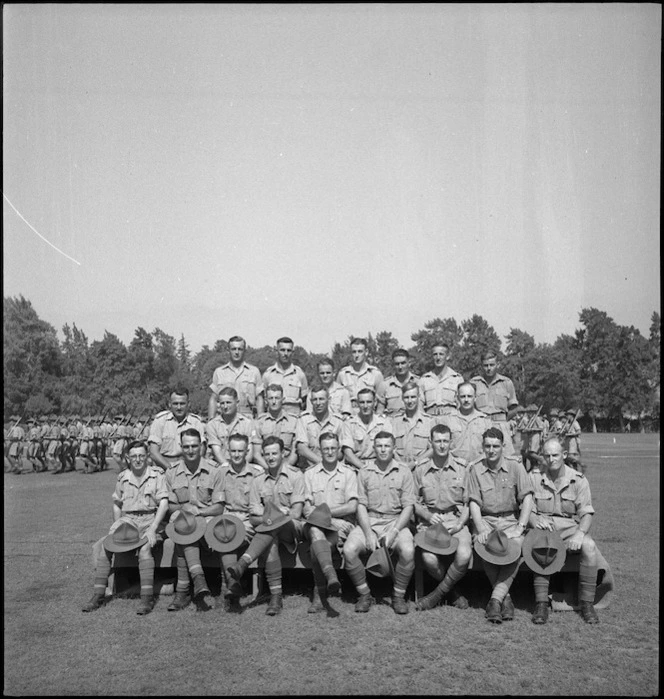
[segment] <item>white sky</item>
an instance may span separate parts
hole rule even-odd
[[[595,305],[623,324],[634,324],[647,336],[652,311],[660,309],[660,165],[661,7],[656,4],[504,5],[3,5],[4,107],[3,192],[43,237],[82,264],[78,266],[41,240],[3,199],[4,295],[28,297],[41,317],[58,328],[74,321],[93,341],[109,330],[128,344],[138,326],[185,336],[194,351],[237,333],[258,347],[286,334],[308,350],[324,352],[349,335],[391,330],[403,344],[431,318],[483,316],[503,336],[514,326],[545,342],[576,329],[581,308]]]

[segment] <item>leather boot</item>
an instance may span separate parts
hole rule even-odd
[[[511,598],[509,594],[508,594],[503,601],[501,607],[501,615],[503,621],[510,621],[514,619],[514,606]]]
[[[327,567],[323,572],[327,581],[327,594],[337,594],[339,591],[341,586],[336,572],[334,567]]]
[[[540,625],[547,623],[549,611],[548,606],[549,608],[548,602],[536,602],[535,609],[531,619],[532,623]]]
[[[271,594],[270,598],[266,612],[266,615],[272,616],[276,616],[281,612],[283,607],[282,598],[282,594]]]
[[[436,587],[432,592],[427,595],[423,597],[416,603],[415,607],[417,611],[423,611],[432,609],[438,605],[442,601],[443,595],[441,591]]]
[[[311,614],[319,613],[325,609],[324,600],[325,598],[320,593],[317,587],[314,587],[313,592],[312,600],[307,612]]]
[[[581,613],[585,622],[589,624],[596,624],[601,623],[595,609],[591,602],[584,601],[580,603]]]
[[[152,612],[155,602],[153,595],[141,595],[141,601],[136,613],[139,615],[146,615]]]
[[[190,596],[188,592],[181,591],[177,591],[172,601],[167,608],[168,611],[179,611],[187,607],[191,601]]]
[[[373,600],[370,593],[361,594],[360,595],[355,605],[355,612],[361,613],[365,613],[369,611],[370,607],[372,606]]]
[[[240,581],[242,577],[248,568],[248,564],[245,558],[241,557],[234,565],[229,566],[227,570],[230,576],[236,580],[236,581]]]
[[[101,595],[95,594],[91,599],[82,609],[83,612],[90,612],[94,611],[100,607],[105,603],[105,595]]]

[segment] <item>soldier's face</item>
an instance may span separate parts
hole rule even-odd
[[[320,415],[324,414],[326,412],[328,404],[328,394],[324,391],[319,391],[311,394],[311,399],[312,409],[315,414]]]
[[[222,416],[230,416],[234,415],[237,409],[237,401],[232,396],[224,394],[219,397],[218,401],[218,405],[219,411]]]
[[[334,371],[332,367],[328,365],[323,365],[318,368],[318,374],[321,381],[323,385],[328,386],[333,382],[334,378]]]
[[[283,393],[276,391],[268,391],[266,400],[267,402],[268,408],[272,413],[277,413],[281,410],[283,402]]]
[[[145,468],[147,460],[147,450],[143,447],[133,447],[128,454],[128,459],[132,472],[141,472]]]
[[[393,359],[393,363],[394,371],[396,376],[405,376],[408,372],[409,368],[408,359],[403,356],[398,356]]]
[[[418,406],[419,397],[419,393],[417,389],[410,389],[402,393],[402,399],[404,406],[407,411],[415,411]]]
[[[178,419],[182,419],[187,414],[189,405],[189,401],[186,395],[182,395],[174,393],[170,395],[170,408],[174,416]]]
[[[446,457],[449,452],[451,440],[451,433],[442,433],[436,432],[432,438],[432,446],[434,455],[441,457]]]
[[[497,367],[497,359],[495,358],[491,358],[483,360],[482,365],[485,376],[491,378],[496,375]]]
[[[230,343],[229,349],[230,355],[232,361],[238,363],[242,361],[245,353],[245,347],[243,342],[235,341]]]
[[[279,359],[282,364],[287,366],[291,363],[291,359],[293,352],[293,345],[289,343],[279,343],[277,347],[277,351],[279,356]]]
[[[545,444],[543,448],[543,458],[548,468],[557,471],[564,463],[564,459],[567,454],[558,443],[554,441],[550,441]]]
[[[333,466],[337,462],[339,454],[339,445],[337,440],[327,439],[322,441],[320,445],[322,462],[325,465]]]
[[[282,450],[278,444],[271,444],[263,448],[263,456],[269,468],[277,468],[281,465],[282,457]]]
[[[475,392],[472,388],[468,387],[464,387],[458,390],[458,398],[460,407],[463,412],[471,412],[473,408],[475,396]]]
[[[500,460],[502,456],[503,446],[501,442],[498,438],[490,437],[486,437],[483,442],[483,449],[486,459],[489,464],[497,464]]]
[[[352,362],[356,365],[361,365],[365,361],[366,355],[366,348],[361,344],[351,345],[351,350]]]
[[[236,439],[229,442],[229,456],[232,464],[239,467],[244,465],[248,449],[247,446],[243,440]]]
[[[357,401],[358,406],[360,414],[366,417],[371,416],[374,410],[374,404],[375,400],[373,395],[369,393],[363,393],[358,396]]]
[[[183,454],[183,458],[186,464],[196,464],[200,455],[201,441],[195,437],[187,435],[184,435],[181,439],[181,443]]]
[[[444,347],[438,346],[433,348],[433,362],[435,367],[440,368],[445,367],[447,361],[448,355],[448,350]]]
[[[374,448],[378,461],[385,463],[389,462],[392,459],[394,450],[394,444],[392,439],[384,437],[374,439]]]

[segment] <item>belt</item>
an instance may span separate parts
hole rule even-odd
[[[494,513],[484,513],[484,516],[501,517],[516,516],[516,512],[514,511],[504,511],[506,512]]]
[[[152,510],[150,511],[128,511],[123,514],[125,514],[138,516],[139,515],[152,515],[156,513],[156,510]]]
[[[458,511],[457,510],[457,506],[456,505],[440,510],[442,509],[436,509],[434,513],[445,514]]]
[[[507,420],[506,415],[506,413],[495,413],[490,416],[492,420],[493,421],[497,421],[502,422]]]

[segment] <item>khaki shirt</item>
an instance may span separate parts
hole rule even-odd
[[[293,363],[285,372],[280,366],[276,363],[264,372],[262,379],[264,392],[270,384],[281,385],[283,390],[283,406],[286,411],[294,414],[299,415],[301,411],[301,401],[306,398],[308,391],[308,382],[306,376],[301,368]]]
[[[253,443],[260,453],[262,453],[262,443],[265,438],[272,435],[281,438],[284,444],[284,458],[290,455],[295,446],[294,443],[298,418],[294,415],[282,410],[280,414],[275,418],[269,412],[261,415],[254,422],[254,428]]]
[[[265,501],[270,500],[285,514],[289,514],[291,506],[298,503],[304,503],[305,498],[304,489],[304,477],[301,470],[283,463],[276,477],[271,476],[269,472],[265,471],[255,477],[250,487],[249,500],[250,514],[259,516],[263,514]]]
[[[395,454],[399,460],[411,467],[420,459],[430,446],[430,431],[434,423],[433,418],[418,410],[410,419],[405,413],[391,418],[395,437]]]
[[[481,411],[475,410],[468,415],[464,415],[456,408],[450,414],[440,417],[440,423],[446,425],[450,428],[452,437],[450,451],[456,456],[469,463],[483,457],[483,443],[482,436],[485,431],[493,425],[492,419]]]
[[[352,499],[358,500],[358,491],[357,478],[354,470],[339,461],[332,471],[327,471],[322,463],[315,465],[304,473],[305,500],[304,516],[308,516],[313,509],[325,502],[331,509],[349,503]],[[356,521],[354,515],[349,515],[341,518],[352,522]]]
[[[392,424],[390,419],[383,415],[373,415],[369,425],[365,424],[359,414],[351,416],[346,422],[347,431],[352,442],[351,447],[356,456],[360,459],[366,460],[375,458],[374,443],[374,439],[376,434],[381,431],[385,431],[394,434]]]
[[[148,465],[142,477],[137,479],[130,468],[125,469],[118,475],[114,492],[112,498],[114,504],[121,508],[123,514],[130,512],[156,512],[162,499],[168,498],[169,494],[164,475],[160,470],[152,466]]]
[[[344,417],[351,415],[353,411],[350,394],[347,388],[346,388],[334,380],[331,385],[327,387],[329,400],[328,405],[330,411]],[[311,398],[308,395],[306,403],[306,410],[312,412]]]
[[[509,409],[518,405],[513,382],[507,377],[497,373],[489,385],[482,376],[474,376],[470,381],[475,387],[476,391],[475,404],[477,409],[487,414],[496,418],[503,417],[505,420]]]
[[[239,413],[237,413],[229,425],[220,415],[216,416],[206,424],[207,439],[209,447],[220,446],[222,453],[222,461],[229,460],[228,445],[228,440],[230,436],[236,433],[244,435],[248,438],[248,444],[251,445],[255,438],[255,427],[253,419]]]
[[[456,408],[457,405],[456,398],[457,387],[464,381],[463,376],[450,367],[446,365],[440,378],[434,371],[425,372],[420,381],[420,400],[424,411],[430,414],[438,414],[435,409],[446,408]]]
[[[245,515],[249,514],[250,510],[249,496],[251,485],[254,479],[263,472],[263,468],[246,462],[240,472],[236,472],[233,466],[227,463],[220,468],[222,474],[221,485],[222,500],[225,504],[224,512],[231,514],[238,513]]]
[[[209,388],[218,396],[221,389],[225,387],[234,387],[238,394],[238,412],[253,417],[253,411],[256,405],[257,396],[263,391],[263,384],[259,368],[244,362],[237,370],[230,361],[222,366],[215,369]]]
[[[416,500],[414,483],[411,471],[404,465],[393,459],[384,471],[379,468],[374,461],[369,462],[357,473],[358,485],[358,503],[364,505],[367,509],[369,516],[373,518],[392,518],[398,516],[405,507],[414,506]]]
[[[305,411],[300,417],[297,422],[296,429],[295,444],[304,443],[316,454],[320,456],[319,436],[324,432],[332,432],[338,436],[340,447],[353,446],[347,429],[346,422],[340,417],[328,411],[326,417],[321,421],[312,413]]]
[[[349,391],[354,412],[357,413],[357,392],[365,387],[374,390],[376,398],[380,404],[384,404],[384,395],[383,376],[381,371],[375,366],[366,363],[364,367],[359,371],[355,370],[352,365],[348,365],[340,369],[337,376],[337,381]]]
[[[385,412],[388,416],[394,416],[404,411],[404,406],[402,398],[402,388],[404,383],[409,382],[416,382],[419,386],[420,377],[410,372],[408,376],[402,383],[396,376],[387,377],[384,381],[384,390]]]
[[[180,505],[194,501],[198,501],[203,506],[208,506],[224,502],[221,487],[221,472],[220,468],[211,464],[202,457],[196,472],[191,473],[183,461],[176,461],[166,472],[165,476],[169,497],[169,502],[175,505]]]
[[[494,472],[487,466],[484,457],[470,464],[467,488],[469,501],[476,501],[480,507],[482,515],[505,516],[510,513],[518,516],[520,504],[526,496],[534,491],[532,484],[524,466],[517,460],[504,455]]]
[[[468,501],[467,489],[468,473],[463,461],[450,454],[444,467],[438,467],[432,459],[416,468],[413,473],[417,503],[426,507],[429,511],[441,513],[452,512],[457,514]]]
[[[161,454],[165,457],[171,458],[181,456],[182,452],[180,441],[180,434],[187,429],[194,428],[199,432],[202,442],[206,442],[206,432],[200,417],[193,413],[188,413],[182,422],[178,422],[170,410],[164,410],[155,417],[149,429],[148,443],[153,443],[157,445]]]
[[[589,485],[586,477],[563,463],[560,477],[557,484],[553,482],[547,473],[531,472],[530,476],[534,491],[534,502],[533,513],[546,516],[557,516],[575,519],[578,522],[584,514],[594,514],[595,510],[592,505]]]

